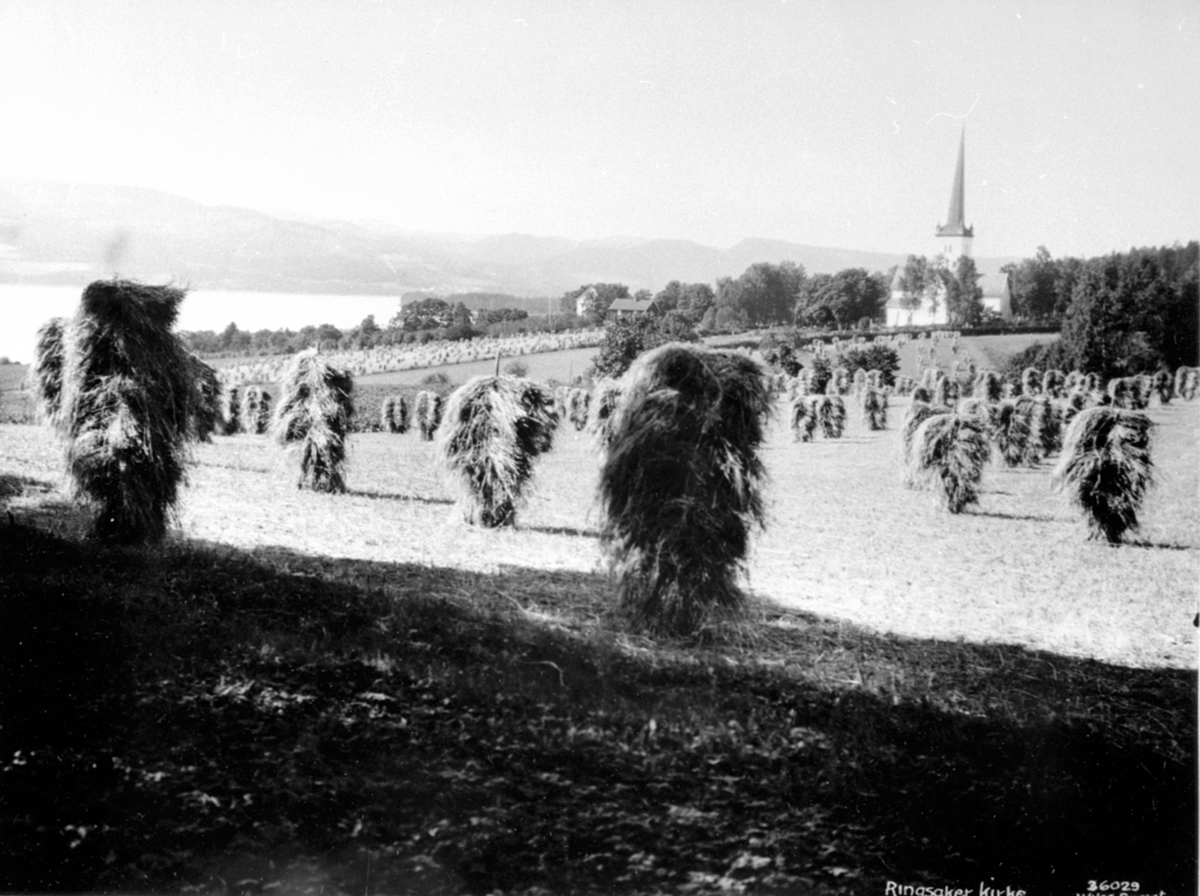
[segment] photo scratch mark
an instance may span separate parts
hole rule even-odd
[[[961,115],[945,112],[939,112],[934,114],[927,123],[927,125],[940,116],[945,116],[954,119],[963,120],[967,119],[975,107],[981,96],[977,93],[975,99],[966,113]]]

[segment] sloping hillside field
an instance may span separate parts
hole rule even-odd
[[[1046,893],[1195,891],[1197,617],[1200,553],[1200,402],[1152,405],[1156,475],[1137,534],[1116,549],[1089,541],[1078,513],[1049,488],[1050,461],[1034,468],[987,467],[979,504],[956,516],[901,483],[898,428],[908,400],[893,398],[886,431],[869,432],[853,410],[843,439],[795,442],[780,407],[763,453],[770,475],[768,527],[755,539],[745,581],[754,604],[744,620],[708,628],[690,642],[650,642],[611,612],[614,589],[604,567],[596,491],[599,463],[590,435],[565,423],[535,469],[535,492],[509,531],[482,531],[459,522],[433,446],[413,434],[353,436],[345,496],[297,490],[295,462],[261,436],[218,437],[197,449],[172,541],[160,552],[104,549],[82,540],[83,517],[69,504],[57,440],[45,427],[0,426],[0,580],[3,701],[0,705],[0,888],[248,893],[891,893],[889,886]]]

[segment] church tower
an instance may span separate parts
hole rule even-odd
[[[972,256],[973,228],[965,225],[964,159],[965,153],[965,124],[960,139],[959,150],[946,224],[937,226],[935,234],[938,239],[939,252],[944,255],[951,268],[959,256]]]

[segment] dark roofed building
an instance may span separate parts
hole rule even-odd
[[[655,298],[641,300],[634,298],[620,298],[613,301],[608,310],[610,314],[617,318],[636,317],[651,312],[655,307]]]

